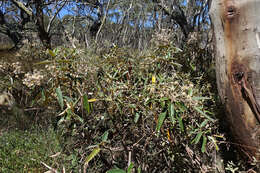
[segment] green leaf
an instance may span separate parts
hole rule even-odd
[[[137,172],[137,173],[141,173],[141,167],[139,165]]]
[[[214,144],[217,151],[219,150],[219,147],[218,147],[216,139],[214,137],[208,136],[208,137]]]
[[[209,100],[211,98],[207,97],[192,97],[192,100],[196,101],[197,100]]]
[[[196,70],[196,66],[191,63],[193,62],[190,62],[190,66],[193,71],[195,71]]]
[[[166,97],[165,97],[163,97],[158,100],[162,101],[166,101],[170,99]]]
[[[42,65],[51,64],[52,62],[53,61],[44,60],[46,61],[37,62],[39,63],[34,63],[34,65]]]
[[[80,100],[81,98],[80,97],[74,102],[73,103],[72,107],[73,106],[74,109],[75,107]]]
[[[107,130],[102,136],[102,142],[106,142],[108,138],[109,130]]]
[[[157,136],[159,134],[161,127],[164,121],[166,116],[166,112],[164,112],[160,114],[158,120],[157,127],[156,125],[156,130]]]
[[[68,119],[70,120],[72,115],[73,115],[73,112],[71,108],[68,108],[67,110],[66,108],[67,118]]]
[[[42,100],[45,101],[46,99],[45,93],[43,88],[41,92]]]
[[[60,50],[58,48],[54,48],[56,49],[53,49],[53,52],[57,55],[58,54]]]
[[[180,102],[176,102],[176,106],[179,108],[179,112],[183,113],[184,112],[188,109],[187,108],[184,104]]]
[[[207,137],[203,135],[203,141],[201,149],[201,150],[203,154],[206,150],[207,138]]]
[[[56,87],[56,93],[58,101],[59,104],[62,110],[63,110],[64,106],[64,102],[61,89],[60,88],[59,86],[57,89]]]
[[[109,170],[105,173],[126,173],[124,170],[120,169],[112,169],[110,170]]]
[[[191,87],[188,91],[188,95],[191,96],[193,95],[193,89]]]
[[[78,115],[73,112],[73,114],[72,114],[74,118],[82,123],[84,123],[84,119],[82,118]]]
[[[198,143],[200,140],[203,133],[204,132],[199,132],[196,136],[192,141],[192,143],[198,144]]]
[[[201,114],[206,118],[213,122],[216,121],[210,117],[198,107],[194,107],[195,110]]]
[[[90,106],[87,95],[84,95],[83,98],[83,106],[85,110],[86,110],[89,115],[90,111]]]
[[[129,163],[131,164],[128,166],[127,173],[131,173],[133,169],[134,166],[133,163]]]
[[[165,101],[161,101],[160,103],[162,108],[166,107],[165,106]]]
[[[57,124],[58,126],[62,124],[60,123],[63,123],[65,120],[64,115],[58,122]]]
[[[178,119],[179,126],[182,132],[184,131],[184,127],[182,119],[182,117],[180,116],[178,117],[177,115],[177,121]]]
[[[52,50],[48,49],[48,53],[53,57],[57,56],[56,55]]]
[[[200,124],[200,128],[204,127],[208,122],[210,120],[207,119],[205,120]]]
[[[73,99],[67,96],[63,96],[63,97],[67,102],[72,103],[73,103]]]
[[[100,147],[95,147],[97,148],[94,148],[92,152],[91,152],[89,156],[88,155],[85,161],[85,164],[88,165],[88,164],[100,151],[101,150]]]
[[[138,113],[136,113],[134,120],[135,123],[137,123],[140,117],[140,114]]]
[[[171,103],[168,109],[169,115],[169,117],[172,123],[172,125],[175,125],[176,119],[175,121],[174,114],[175,114],[174,105],[172,104]]]

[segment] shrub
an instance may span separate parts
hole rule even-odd
[[[99,55],[87,50],[80,50],[60,47],[46,52],[41,52],[38,61],[33,60],[33,69],[18,73],[12,84],[4,74],[1,79],[6,81],[10,87],[2,87],[13,102],[25,115],[15,113],[19,116],[28,118],[27,127],[33,122],[45,122],[53,124],[62,148],[62,154],[70,155],[72,166],[68,169],[74,169],[92,172],[120,171],[137,172],[207,172],[214,171],[218,151],[221,143],[225,143],[224,135],[219,130],[219,122],[217,117],[220,112],[220,106],[216,91],[216,86],[210,78],[210,74],[207,68],[212,64],[208,51],[201,49],[195,49],[195,45],[188,45],[181,50],[170,44],[164,44],[156,47],[152,50],[140,53],[115,46]],[[3,72],[14,76],[14,68],[4,68]],[[53,166],[58,169],[60,165]],[[65,166],[69,162],[64,161]]]

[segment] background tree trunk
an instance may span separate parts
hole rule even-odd
[[[259,153],[260,145],[260,124],[260,63],[260,0],[241,0],[237,1],[233,0],[213,0],[211,6],[211,16],[214,29],[215,39],[215,46],[216,68],[218,89],[221,99],[225,106],[227,113],[227,118],[230,124],[230,127],[236,141],[241,148],[250,158],[254,157],[259,160],[260,152]]]

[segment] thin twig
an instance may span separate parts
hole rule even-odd
[[[131,162],[131,157],[132,153],[133,152],[129,151],[128,156],[128,168],[130,166]]]
[[[45,163],[41,161],[39,162],[51,171],[55,173],[57,173],[59,172],[55,169],[49,166]],[[31,158],[31,160],[36,161],[36,159]]]
[[[110,0],[109,0],[107,4],[105,16],[104,16],[100,27],[99,28],[99,29],[96,35],[95,42],[97,42],[98,37],[101,30],[104,24],[108,13],[108,9],[110,2]]]

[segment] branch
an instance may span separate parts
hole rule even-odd
[[[190,24],[188,23],[187,18],[184,13],[180,6],[175,2],[172,3],[174,3],[173,8],[174,6],[174,11],[172,11],[165,5],[164,4],[163,0],[155,0],[155,1],[158,5],[164,12],[165,14],[169,16],[180,26],[183,33],[185,37],[186,38],[187,38],[192,28]]]
[[[6,24],[6,20],[5,19],[4,14],[0,8],[0,24],[2,25]]]
[[[201,2],[201,7],[198,12],[194,15],[193,20],[193,22],[192,27],[194,28],[197,23],[198,26],[198,30],[200,30],[200,24],[204,22],[206,20],[204,20],[205,18],[206,8],[209,8],[210,2],[211,1],[207,0],[203,2]],[[195,22],[199,21],[198,22],[198,23]]]
[[[104,16],[100,27],[99,28],[99,29],[96,35],[95,42],[97,42],[98,36],[102,28],[102,27],[104,24],[107,16],[109,4],[110,4],[110,0],[109,0],[107,5],[106,10],[105,16]]]
[[[67,0],[61,5],[61,6],[55,13],[51,18],[49,23],[47,27],[47,32],[48,34],[51,28],[52,23],[53,25],[54,20],[58,14],[65,5],[67,2]],[[59,5],[57,4],[56,4],[55,8]]]
[[[16,0],[11,0],[16,6],[30,16],[32,16],[33,15],[32,10],[28,9],[23,3]]]

